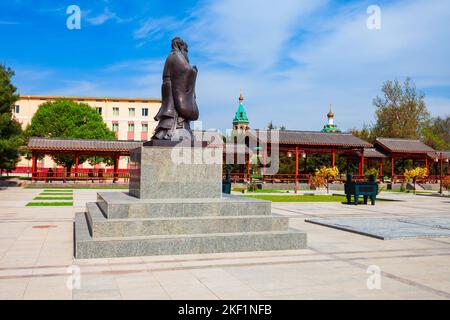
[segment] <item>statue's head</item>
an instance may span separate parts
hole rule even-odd
[[[183,41],[180,37],[175,37],[172,41],[172,50],[178,50],[185,54],[189,53],[188,52],[188,47],[187,43]]]

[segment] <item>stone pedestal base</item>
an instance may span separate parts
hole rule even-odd
[[[222,185],[222,148],[182,147],[141,147],[131,151],[130,176],[130,194],[138,198],[145,199],[178,199],[201,198],[221,198]]]
[[[221,199],[149,200],[138,199],[125,193],[98,193],[99,202],[87,204],[87,213],[77,213],[75,221],[76,242],[75,253],[78,259],[159,255],[210,253],[250,251],[302,249],[306,247],[306,233],[288,229],[288,217],[272,216],[270,202],[233,196],[225,196]]]
[[[77,259],[158,255],[209,253],[298,249],[306,248],[306,233],[288,229],[289,221],[287,217],[273,216],[271,212],[271,202],[221,194],[222,170],[222,148],[193,148],[143,147],[132,151],[132,166],[129,193],[119,192],[100,192],[96,203],[88,203],[86,212],[75,214],[75,254]]]

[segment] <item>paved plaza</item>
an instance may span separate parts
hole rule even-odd
[[[383,197],[399,201],[378,202],[376,206],[349,206],[339,203],[273,203],[273,213],[290,217],[290,227],[308,232],[308,248],[303,250],[147,257],[80,260],[73,260],[73,218],[76,212],[84,211],[86,202],[96,201],[96,190],[74,190],[74,207],[25,207],[29,202],[43,190],[36,189],[8,188],[0,191],[0,299],[450,299],[450,237],[416,238],[385,240],[305,222],[305,219],[343,219],[347,220],[367,218],[406,220],[412,218],[419,221],[450,217],[450,198],[444,198],[395,193],[382,193]],[[372,270],[381,270],[380,286],[373,286],[374,275]],[[68,285],[75,283],[72,291]]]

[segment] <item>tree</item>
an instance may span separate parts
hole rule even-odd
[[[447,190],[448,193],[450,193],[450,176],[446,176],[443,180],[442,182],[443,188]]]
[[[423,94],[416,91],[415,84],[408,77],[402,85],[398,80],[385,82],[382,87],[383,97],[376,97],[373,102],[374,105],[377,109],[375,114],[376,120],[373,130],[373,134],[377,137],[399,138],[416,139],[420,138],[422,129],[429,119],[429,114],[426,107]]]
[[[273,123],[273,121],[270,121],[267,125],[267,129],[270,130],[275,130],[277,128]]]
[[[355,136],[360,138],[361,139],[370,143],[372,143],[375,141],[376,137],[374,136],[372,128],[369,125],[365,124],[364,124],[362,129],[361,130],[354,128],[355,129],[350,129],[349,132]]]
[[[437,117],[430,120],[427,126],[422,129],[423,142],[431,147],[436,150],[450,150],[450,115],[445,118]]]
[[[314,177],[311,179],[311,183],[313,187],[315,187],[326,186],[327,190],[327,193],[329,193],[329,182],[336,179],[339,175],[340,173],[338,168],[336,167],[323,167],[321,168],[316,170]]]
[[[14,75],[14,71],[0,64],[0,176],[5,169],[7,172],[13,170],[20,158],[20,147],[22,144],[22,131],[20,123],[17,120],[13,119],[12,113],[12,109],[19,97],[16,93],[16,87],[12,84],[11,79]]]
[[[26,130],[26,138],[34,136],[42,137],[59,138],[99,139],[112,140],[116,139],[115,134],[106,125],[101,117],[94,108],[84,103],[77,103],[73,101],[60,99],[52,102],[47,102],[39,106],[38,110],[33,117],[31,123]],[[75,160],[73,157],[61,156],[54,156],[53,159],[57,164],[64,165],[68,171],[74,164]],[[79,159],[81,163],[87,160],[91,163],[108,162],[113,161],[109,158],[97,157],[83,157]]]
[[[282,130],[280,131],[286,130],[286,126],[282,125],[279,127],[274,124],[273,125],[273,121],[270,121],[267,125],[266,129],[269,130]]]

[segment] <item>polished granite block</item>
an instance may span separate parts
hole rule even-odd
[[[276,231],[254,232],[212,233],[208,234],[182,235],[168,235],[98,238],[96,239],[92,237],[89,231],[85,213],[77,213],[75,217],[75,235],[77,239],[75,250],[76,258],[81,259],[140,256],[169,255],[201,253],[239,252],[252,251],[283,250],[302,249],[306,247],[306,233],[294,230]]]
[[[203,148],[203,147],[143,147],[131,150],[130,161],[130,194],[138,198],[145,199],[206,198],[220,198],[222,190],[222,148],[214,147]]]
[[[194,217],[146,218],[114,219],[107,219],[96,203],[87,203],[87,217],[92,236],[93,238],[106,237],[118,237],[139,236],[154,235],[187,234],[221,233],[242,232],[277,231],[287,230],[288,226],[288,218],[280,216],[217,216],[213,217],[209,216]]]
[[[189,199],[139,199],[130,195],[125,192],[99,192],[97,195],[97,203],[107,218],[114,219],[143,218],[172,217],[218,216],[271,215],[271,202],[262,200],[230,195],[224,195],[220,198],[211,198],[203,199],[199,198]]]

